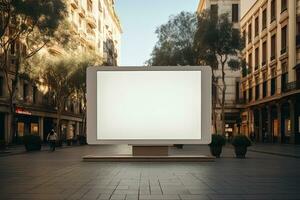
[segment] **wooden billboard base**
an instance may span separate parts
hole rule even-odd
[[[201,155],[197,156],[183,155],[179,155],[159,156],[142,156],[124,155],[106,156],[102,156],[88,155],[90,156],[85,156],[83,157],[83,161],[90,162],[212,162],[214,161],[214,157],[207,156]]]
[[[132,155],[113,155],[103,156],[91,155],[85,156],[83,157],[83,161],[92,162],[210,162],[214,161],[214,157],[201,155],[169,155],[169,146],[150,145],[133,145],[132,148]]]
[[[168,156],[169,154],[169,146],[157,146],[137,145],[133,145],[132,148],[132,155],[135,156]]]

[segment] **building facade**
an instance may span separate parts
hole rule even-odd
[[[69,0],[70,6],[68,6],[69,16],[69,20],[72,24],[74,33],[80,36],[79,43],[83,51],[87,48],[94,50],[103,60],[104,65],[118,66],[120,61],[121,35],[122,31],[120,22],[114,8],[115,0]]]
[[[242,132],[256,140],[262,142],[293,143],[300,143],[299,131],[300,127],[300,39],[300,0],[255,0],[250,1],[242,1],[243,13],[241,19],[241,31],[245,39],[245,47],[242,53],[248,67],[243,71],[241,85],[244,101],[246,102],[242,112]]]
[[[121,33],[122,33],[120,22],[114,10],[114,0],[67,0],[67,6],[68,14],[67,18],[71,25],[69,31],[76,36],[74,39],[80,50],[85,51],[88,49],[95,52],[96,55],[103,59],[103,64],[117,66],[119,62]],[[11,133],[12,122],[11,121],[9,101],[9,93],[4,74],[0,71],[0,140],[5,140],[6,143],[16,142],[21,137],[27,134],[37,134],[41,136],[42,140],[46,141],[46,137],[50,130],[55,128],[57,115],[55,105],[55,99],[45,92],[45,88],[38,85],[25,77],[21,78],[18,82],[16,95],[15,108],[15,121],[16,133]],[[61,117],[61,131],[64,139],[72,139],[77,135],[82,134],[83,110],[83,105],[81,100],[69,99],[65,104],[65,108]],[[16,55],[21,52],[25,51],[26,47],[20,42],[11,47],[8,60],[10,67],[9,76],[13,77],[16,65]],[[62,47],[58,44],[53,44],[42,49],[41,53],[46,53],[50,56],[62,56],[66,53]]]
[[[240,110],[242,107],[240,84],[240,71],[231,71],[228,66],[225,69],[225,80],[227,88],[225,98],[225,119],[226,133],[229,137],[239,132],[240,120]],[[228,13],[230,20],[233,24],[234,28],[239,29],[240,27],[239,20],[240,22],[240,0],[200,0],[197,11],[197,13],[201,13],[205,10],[210,10],[217,15]],[[221,106],[217,103],[216,107],[217,131],[214,127],[214,132],[220,133],[221,129]],[[221,88],[222,86],[221,76],[222,72],[220,68],[214,72],[216,77],[218,80],[218,84]],[[222,92],[215,88],[213,94],[213,99],[221,99]]]

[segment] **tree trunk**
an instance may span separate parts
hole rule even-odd
[[[16,117],[15,119],[16,113],[16,94],[17,86],[19,79],[20,59],[18,56],[16,60],[16,65],[15,70],[13,74],[12,85],[10,86],[10,79],[8,71],[10,66],[8,63],[7,55],[7,51],[4,52],[4,56],[5,58],[4,63],[6,63],[6,66],[2,66],[5,68],[3,69],[4,73],[6,82],[6,84],[9,94],[9,113],[11,124],[11,129],[10,134],[11,140],[12,142],[17,140],[17,130],[16,125],[17,127],[16,121]]]
[[[61,130],[60,123],[61,119],[62,105],[61,100],[57,99],[57,116],[56,129],[57,135],[59,140],[63,139],[61,137]]]
[[[212,96],[212,118],[214,130],[215,135],[217,132],[217,125],[216,121],[217,123],[216,114],[216,108],[217,102],[216,100],[217,96]],[[212,70],[212,79],[213,83],[212,84],[214,88],[215,84],[218,84],[215,81],[215,77],[214,70]]]
[[[86,96],[85,94],[87,93],[84,93],[83,97],[84,101],[84,104],[85,108],[83,112],[82,119],[82,120],[81,135],[85,135],[86,137],[86,107],[87,105]]]
[[[225,132],[225,100],[226,90],[225,73],[225,65],[226,61],[225,61],[221,63],[222,71],[222,93],[221,108],[221,112],[222,128],[222,133],[224,136]]]

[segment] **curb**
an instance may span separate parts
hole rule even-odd
[[[300,157],[300,156],[288,154],[275,152],[270,152],[266,151],[256,150],[248,149],[248,151],[260,153],[266,154],[279,156],[284,157],[288,157],[295,158],[299,159]]]
[[[11,150],[5,150],[9,152],[6,153],[4,152],[2,153],[1,151],[0,156],[1,157],[5,157],[17,155],[31,153],[35,153],[33,152],[28,152],[24,149],[23,151],[15,152],[9,151]],[[57,147],[60,149],[65,149],[77,147],[83,146],[85,145],[73,145],[75,146],[71,146]],[[44,149],[39,150],[41,151],[36,151],[39,152],[49,151],[49,149],[46,149],[46,148]]]

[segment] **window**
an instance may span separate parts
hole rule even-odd
[[[257,82],[257,85],[255,87],[255,99],[258,100],[259,99],[260,87],[260,86]]]
[[[75,21],[74,18],[74,12],[75,11],[71,10],[71,20],[74,21]]]
[[[253,87],[249,88],[249,102],[253,101],[252,100],[252,88]]]
[[[285,12],[283,11],[287,10],[287,0],[281,0],[281,12]]]
[[[246,44],[246,32],[245,29],[242,33],[242,37],[243,37],[244,44]]]
[[[270,18],[271,16],[271,22],[275,20],[276,18],[276,0],[272,0],[271,3],[271,13]]]
[[[248,43],[251,43],[252,41],[252,26],[250,23],[248,26]]]
[[[271,38],[271,60],[274,60],[276,56],[276,34],[274,34]]]
[[[4,94],[4,78],[2,77],[0,77],[0,96],[1,98]]]
[[[259,65],[259,50],[258,46],[255,50],[255,70],[257,70]]]
[[[263,31],[266,27],[267,23],[267,9],[264,9],[262,13],[262,29]]]
[[[285,92],[287,88],[286,87],[288,83],[288,76],[287,63],[285,62],[283,63],[282,64],[282,68],[281,83],[281,87],[283,92]]]
[[[93,12],[93,5],[91,0],[87,0],[87,9],[89,12]]]
[[[247,96],[247,91],[245,89],[243,92],[243,99],[246,104]]]
[[[33,93],[32,91],[33,101],[33,103],[36,103],[37,95],[37,87],[35,86],[34,85],[32,89]]]
[[[262,47],[262,65],[263,67],[266,63],[267,53],[267,42],[265,42],[267,41],[263,42]]]
[[[267,80],[264,80],[263,85],[263,97],[264,99],[267,95]]]
[[[271,96],[275,94],[276,92],[276,69],[272,69],[271,72],[271,78],[272,76],[271,81]]]
[[[101,0],[98,0],[98,7],[99,11],[102,11],[102,7]]]
[[[281,54],[282,54],[286,53],[287,43],[287,26],[286,26],[282,28],[281,33]]]
[[[25,129],[25,125],[24,122],[18,122],[17,125],[18,136],[20,137],[24,136]]]
[[[240,82],[237,81],[236,84],[236,89],[235,93],[236,101],[238,102],[240,98],[239,99],[240,87]]]
[[[28,92],[28,85],[29,84],[25,83],[23,85],[23,99],[26,103],[27,100]]]
[[[239,20],[239,5],[237,4],[232,4],[232,22],[238,22]]]
[[[218,5],[216,4],[212,4],[210,10],[211,8],[211,13],[212,17],[218,17]]]
[[[251,52],[248,56],[248,65],[249,73],[253,72],[252,71],[252,66],[253,68],[252,63],[252,56]]]
[[[36,135],[40,134],[39,133],[38,123],[31,123],[30,129],[30,133]]]
[[[259,32],[259,19],[258,15],[255,19],[255,36],[258,36]]]

